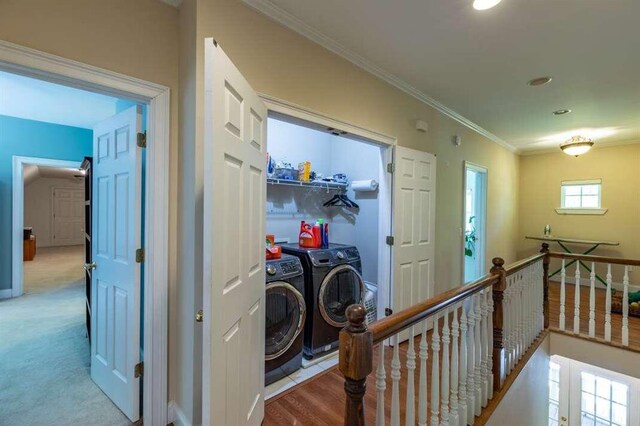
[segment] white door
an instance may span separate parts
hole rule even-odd
[[[78,245],[84,242],[84,189],[58,188],[53,188],[53,246]]]
[[[265,328],[264,307],[265,291],[264,252],[266,185],[266,108],[241,74],[213,39],[207,39],[205,47],[204,170],[204,274],[203,383],[203,425],[260,425],[264,414],[264,374]]]
[[[140,248],[141,232],[141,160],[136,134],[141,131],[142,117],[140,107],[133,107],[95,125],[93,139],[92,258],[96,265],[92,272],[91,329],[91,378],[131,421],[140,419],[140,378],[133,372],[140,359],[140,266],[136,261],[136,249]]]
[[[392,308],[395,313],[409,307],[434,295],[435,211],[436,179],[436,159],[434,155],[424,152],[401,147],[395,147],[394,158],[395,167],[393,183],[393,228],[394,242],[392,252],[393,264]],[[401,341],[407,337],[403,335]]]

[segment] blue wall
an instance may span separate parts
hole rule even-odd
[[[11,288],[11,238],[12,216],[12,170],[13,156],[19,156],[48,158],[81,162],[84,156],[92,156],[92,130],[59,125],[10,117],[0,115],[0,290]]]

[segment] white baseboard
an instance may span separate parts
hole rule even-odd
[[[581,277],[580,283],[581,287],[590,287],[590,279],[588,275]],[[612,282],[612,288],[618,291],[624,291],[624,287],[622,283],[616,282]],[[565,283],[568,284],[575,285],[575,277],[566,276]],[[634,285],[629,285],[629,292],[634,292],[640,290],[640,286]],[[596,280],[595,288],[605,289],[605,286],[601,282]],[[556,283],[560,285],[560,277],[554,277],[549,280]]]
[[[12,296],[12,289],[3,289],[1,290],[0,291],[0,299],[4,299],[11,298]]]
[[[184,413],[175,401],[170,401],[168,407],[168,422],[172,423],[176,426],[192,426],[190,421],[189,421]]]

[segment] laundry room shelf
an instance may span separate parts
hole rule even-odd
[[[294,180],[290,180],[271,178],[267,178],[267,183],[274,185],[289,186],[318,189],[335,190],[340,190],[345,191],[348,187],[348,183],[328,182],[319,181],[307,182],[300,181]]]

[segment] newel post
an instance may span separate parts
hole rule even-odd
[[[492,295],[494,307],[493,312],[493,359],[494,391],[499,391],[503,386],[506,376],[506,361],[504,343],[504,319],[503,294],[506,289],[507,284],[506,277],[506,272],[504,268],[504,259],[497,257],[492,259],[493,266],[490,271],[493,274],[499,274],[499,278],[492,288]]]
[[[540,252],[545,254],[543,261],[543,304],[544,324],[544,328],[547,329],[549,328],[549,269],[550,261],[549,248],[549,244],[545,242],[542,245]]]
[[[364,415],[364,397],[366,390],[366,379],[372,371],[372,363],[373,338],[365,323],[366,313],[365,307],[359,304],[349,306],[345,312],[349,323],[339,334],[339,368],[345,378],[344,388],[346,395],[344,426],[364,426],[365,422]]]

